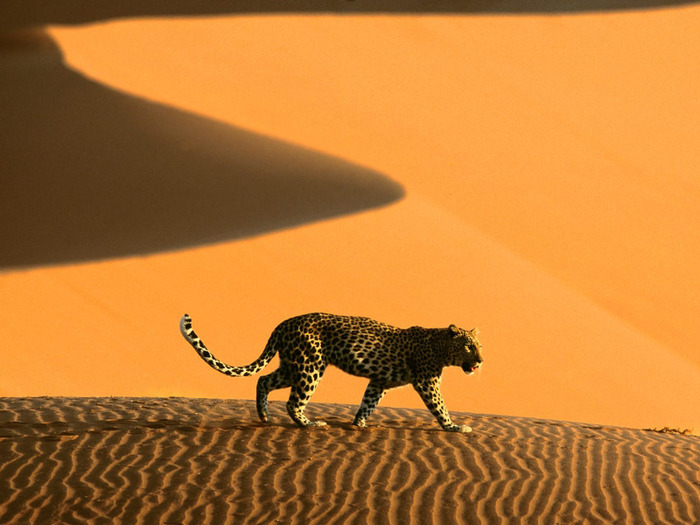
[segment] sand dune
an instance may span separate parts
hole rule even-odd
[[[323,16],[328,3],[303,2],[314,16],[238,16],[248,3],[218,3],[207,11],[191,3],[128,5],[4,3],[0,23],[6,30],[53,23],[44,36],[14,34],[2,53],[3,156],[2,215],[4,272],[0,277],[0,300],[6,327],[0,395],[105,395],[251,398],[256,378],[233,380],[209,370],[181,339],[176,324],[184,311],[191,313],[216,355],[233,364],[247,364],[257,357],[276,323],[310,310],[369,316],[397,326],[479,326],[487,362],[480,377],[466,379],[458,369],[445,371],[444,392],[450,410],[594,422],[607,425],[699,427],[700,370],[697,279],[698,183],[698,7],[648,2],[537,2],[519,10],[508,2],[470,2],[402,3],[402,14],[441,16]],[[358,402],[365,382],[329,370],[312,402]],[[407,388],[389,393],[384,406],[421,407],[416,393]],[[357,1],[332,4],[356,12],[371,3]],[[192,187],[201,188],[199,207],[191,208]],[[226,239],[214,246],[161,252]],[[373,14],[399,5],[379,2]]]
[[[248,236],[388,204],[402,197],[402,186],[374,171],[299,147],[116,92],[66,68],[60,51],[46,34],[29,33],[8,38],[0,65],[3,78],[0,93],[3,132],[0,147],[4,170],[3,176],[0,241],[5,248],[0,255],[0,267],[15,268],[144,254]]]
[[[356,406],[311,404],[308,412],[331,423],[328,429],[299,429],[291,425],[280,403],[271,405],[276,424],[262,425],[256,421],[252,402],[173,398],[0,398],[0,523],[74,523],[104,520],[133,523],[489,523],[505,520],[554,523],[693,523],[700,520],[700,444],[696,437],[542,420],[463,414],[456,416],[474,426],[473,434],[461,435],[439,431],[427,411],[379,408],[372,426],[360,431],[349,424]]]
[[[700,245],[692,240],[700,225],[697,210],[700,193],[697,172],[700,141],[693,124],[700,116],[695,99],[698,83],[697,69],[690,58],[696,51],[697,8],[652,13],[554,18],[469,17],[413,19],[384,17],[344,18],[289,17],[117,23],[80,30],[54,30],[75,65],[99,80],[141,96],[157,96],[169,104],[203,115],[248,125],[258,131],[352,159],[394,177],[408,192],[431,200],[571,287],[700,367],[695,320],[700,313],[700,297],[693,286]],[[164,89],[162,81],[185,67],[196,81]],[[115,56],[110,50],[127,39],[133,46]],[[226,64],[226,75],[212,68],[211,64]],[[89,52],[96,41],[104,48],[102,53]],[[164,55],[162,49],[179,48],[178,55]],[[180,46],[179,38],[198,45]]]

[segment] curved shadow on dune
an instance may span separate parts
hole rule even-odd
[[[241,14],[322,13],[339,14],[483,14],[494,13],[509,14],[593,12],[650,9],[697,3],[697,0],[455,0],[306,0],[299,2],[284,0],[252,0],[232,2],[223,0],[204,2],[195,2],[188,0],[125,2],[96,2],[92,0],[79,0],[68,3],[51,0],[6,0],[0,8],[0,31],[23,27],[54,24],[77,24],[121,18],[156,16],[183,16]]]
[[[403,197],[403,188],[383,175],[357,165],[114,91],[66,68],[59,50],[40,32],[25,40],[26,28],[57,24],[81,24],[121,18],[265,14],[490,14],[566,13],[647,9],[694,4],[699,0],[536,0],[531,2],[471,0],[338,0],[206,2],[183,1],[99,2],[78,0],[69,4],[47,0],[6,0],[0,7],[0,165],[2,172],[0,219],[0,270],[150,253],[245,237],[389,204]]]
[[[385,205],[403,197],[403,188],[381,174],[348,162],[115,91],[66,68],[59,50],[44,33],[32,33],[0,48],[0,162],[2,169],[0,220],[0,268],[15,268],[144,254],[245,237]]]

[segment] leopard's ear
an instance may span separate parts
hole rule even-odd
[[[476,327],[475,327],[468,331],[474,336],[478,336],[479,334],[479,329]]]
[[[452,324],[449,327],[450,332],[455,336],[460,335],[461,331],[460,330],[456,325]]]

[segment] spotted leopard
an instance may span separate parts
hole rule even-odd
[[[217,371],[233,377],[249,376],[260,372],[279,352],[280,364],[278,369],[259,378],[257,385],[256,405],[259,418],[266,423],[269,419],[268,395],[271,390],[292,387],[286,409],[294,422],[303,427],[326,425],[321,421],[311,421],[304,414],[304,410],[328,365],[333,365],[347,373],[370,379],[353,424],[362,428],[378,403],[389,389],[411,384],[444,430],[459,432],[471,432],[471,427],[452,423],[440,391],[441,373],[445,366],[459,366],[468,374],[475,372],[482,364],[481,348],[476,329],[465,330],[451,324],[448,328],[429,328],[415,327],[401,329],[368,318],[344,316],[322,313],[312,313],[291,318],[283,322],[273,331],[261,356],[247,367],[230,366],[216,359],[193,330],[191,317],[186,314],[180,320],[180,331],[204,361]]]

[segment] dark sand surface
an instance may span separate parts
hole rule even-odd
[[[346,161],[115,91],[68,68],[56,43],[43,31],[31,31],[13,35],[0,35],[0,112],[3,116],[0,150],[4,167],[0,222],[6,225],[0,234],[0,241],[6,248],[0,256],[0,270],[144,254],[246,237],[386,205],[403,197],[402,186],[377,172]]]
[[[311,404],[307,412],[330,423],[327,429],[300,429],[292,425],[279,402],[271,404],[274,424],[259,424],[251,401],[174,398],[0,398],[0,523],[491,523],[512,520],[525,523],[697,523],[700,518],[700,441],[695,437],[620,428],[520,418],[456,413],[453,419],[471,424],[475,432],[464,435],[440,431],[426,410],[378,408],[367,430],[350,426],[355,406]]]
[[[695,4],[698,0],[540,0],[528,2],[509,0],[495,2],[491,0],[474,0],[467,2],[460,0],[406,0],[399,2],[392,0],[355,1],[341,0],[306,0],[302,2],[292,2],[277,0],[262,2],[247,1],[229,2],[208,2],[203,4],[177,0],[165,3],[152,0],[137,2],[109,3],[81,0],[72,2],[68,5],[44,0],[8,0],[0,9],[0,30],[48,24],[75,24],[130,17],[201,16],[244,14],[293,14],[297,13],[370,14],[510,14],[599,12],[653,9]]]

